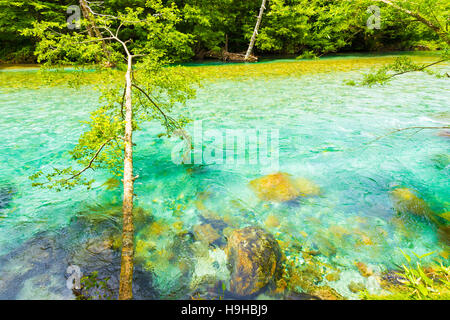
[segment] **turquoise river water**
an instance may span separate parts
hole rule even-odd
[[[219,164],[184,166],[171,162],[171,151],[178,142],[175,138],[157,137],[164,129],[157,123],[150,123],[135,135],[135,169],[139,177],[135,185],[136,206],[151,214],[151,220],[137,231],[137,255],[143,258],[136,271],[136,298],[184,298],[220,280],[226,282],[229,276],[222,244],[203,247],[195,244],[195,240],[175,236],[184,229],[190,235],[195,225],[214,220],[219,230],[255,225],[267,228],[286,248],[286,258],[298,264],[305,263],[293,243],[318,250],[320,262],[340,270],[340,280],[332,282],[322,281],[347,298],[358,298],[347,288],[350,281],[361,281],[370,292],[378,293],[381,289],[374,277],[362,277],[354,262],[363,262],[377,273],[392,269],[405,262],[401,252],[423,254],[435,250],[435,257],[448,254],[448,248],[431,222],[421,216],[399,215],[394,208],[389,193],[396,186],[408,187],[425,200],[433,211],[439,214],[450,211],[450,139],[439,130],[401,131],[369,144],[365,144],[396,129],[413,126],[444,126],[450,123],[450,88],[448,80],[417,73],[403,75],[385,86],[368,87],[348,86],[343,83],[346,79],[356,79],[361,70],[231,79],[220,79],[220,66],[193,66],[193,68],[218,68],[218,79],[205,82],[187,107],[193,120],[203,120],[203,130],[216,129],[223,133],[228,129],[278,130],[279,160],[277,169],[249,163],[234,165]],[[121,188],[105,185],[108,175],[102,172],[93,173],[97,180],[92,190],[87,191],[81,187],[60,192],[31,187],[29,176],[41,168],[60,167],[69,164],[69,152],[85,127],[80,124],[98,104],[98,93],[88,86],[76,89],[63,87],[0,89],[0,299],[74,299],[71,291],[66,287],[67,267],[72,264],[79,265],[83,273],[99,270],[105,274],[117,274],[118,250],[103,250],[105,235],[112,230],[119,230]],[[320,195],[302,198],[286,203],[266,202],[259,199],[249,186],[249,182],[275,170],[310,180],[320,187]],[[14,70],[16,74],[33,76],[35,71]],[[276,223],[267,223],[268,215],[275,217]],[[0,71],[0,76],[11,75],[13,71]],[[265,65],[275,68],[280,61]],[[193,123],[187,130],[193,132]]]

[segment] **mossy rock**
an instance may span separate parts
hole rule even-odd
[[[76,217],[76,220],[91,226],[109,229],[109,226],[112,225],[120,230],[121,230],[123,212],[122,211],[122,204],[109,204],[103,205],[89,206],[84,210],[78,213]],[[141,207],[133,207],[133,219],[136,230],[138,231],[152,223],[154,219],[150,211],[148,211]]]
[[[355,262],[355,266],[356,266],[360,274],[364,277],[369,277],[373,275],[373,270],[368,267],[365,263],[361,262]]]
[[[198,225],[194,226],[194,233],[196,240],[202,241],[207,243],[210,244],[214,243],[215,241],[221,238],[221,235],[210,225],[212,224],[200,224],[202,225]]]
[[[359,282],[355,282],[353,281],[348,285],[348,289],[353,293],[356,293],[361,292],[365,290],[366,290],[366,288],[364,284]]]
[[[330,282],[334,282],[340,280],[340,273],[338,272],[335,272],[327,274],[325,278]]]
[[[398,188],[393,190],[392,190],[390,194],[393,202],[394,207],[398,212],[405,213],[410,213],[415,215],[428,217],[434,214],[426,202],[415,194],[416,193],[407,188]]]
[[[311,294],[316,297],[317,297],[322,300],[344,300],[344,297],[343,297],[334,289],[328,286],[320,286],[311,291]]]
[[[258,227],[246,227],[248,228],[238,229],[233,231],[228,239],[226,251],[231,277],[229,291],[233,294],[240,297],[245,297],[252,296],[260,292],[270,284],[274,284],[280,277],[282,270],[282,255],[280,247],[278,243],[270,233]]]
[[[320,188],[315,183],[304,178],[294,178],[289,174],[280,172],[273,174],[267,175],[263,177],[255,179],[250,182],[250,187],[261,200],[265,201],[284,202],[293,200],[300,196],[317,195],[320,193]]]

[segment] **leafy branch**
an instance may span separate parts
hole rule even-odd
[[[412,61],[410,57],[400,57],[396,58],[394,62],[383,67],[374,72],[364,74],[363,79],[360,84],[364,86],[372,86],[378,84],[382,85],[387,83],[393,78],[407,73],[416,72],[427,72],[431,75],[441,78],[442,77],[450,77],[448,73],[440,74],[440,73],[428,70],[427,69],[433,66],[449,61],[450,59],[446,53],[440,60],[427,64],[417,64]],[[357,85],[357,83],[353,81],[347,81],[346,84],[349,85]]]

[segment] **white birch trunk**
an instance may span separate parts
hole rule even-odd
[[[132,81],[131,77],[132,65],[132,56],[128,54],[128,68],[126,74],[125,111],[125,134],[124,139],[125,143],[124,152],[124,166],[123,185],[124,189],[123,202],[123,221],[122,244],[121,269],[120,277],[119,300],[128,300],[132,298],[133,259],[134,257],[134,235],[133,212],[134,181],[133,170],[133,148],[132,135],[133,131],[132,124],[133,115],[132,104]]]
[[[262,19],[265,8],[266,0],[262,0],[261,8],[260,9],[259,14],[251,40],[247,51],[244,60],[248,60],[250,56],[252,53],[253,49],[258,33],[258,32]]]

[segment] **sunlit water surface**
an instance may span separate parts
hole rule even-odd
[[[406,131],[387,136],[368,145],[366,143],[395,129],[412,126],[442,126],[450,123],[449,81],[422,74],[405,74],[386,86],[369,88],[343,85],[344,80],[358,78],[358,71],[232,79],[218,79],[204,82],[195,99],[188,103],[190,118],[203,121],[203,129],[234,129],[279,130],[279,171],[314,181],[321,189],[321,196],[302,198],[291,203],[261,202],[248,186],[251,180],[270,173],[272,169],[258,165],[230,165],[184,166],[173,164],[170,154],[178,139],[156,137],[165,130],[157,123],[147,124],[135,137],[136,204],[151,213],[154,227],[150,232],[137,231],[138,249],[149,245],[138,273],[139,298],[184,298],[193,293],[192,281],[204,273],[216,273],[217,279],[226,281],[228,276],[220,245],[202,254],[193,249],[193,240],[181,240],[173,235],[183,231],[192,232],[194,226],[205,221],[225,221],[226,226],[241,227],[252,225],[262,226],[275,235],[278,241],[319,250],[321,261],[341,270],[341,280],[327,283],[348,298],[356,298],[346,287],[350,281],[362,281],[373,293],[380,289],[377,282],[360,276],[354,262],[361,261],[377,271],[388,270],[405,261],[399,250],[421,254],[436,250],[436,254],[448,250],[438,237],[435,226],[423,218],[396,214],[388,193],[395,186],[404,186],[416,191],[438,213],[450,211],[449,138],[438,135],[436,130]],[[37,170],[67,166],[70,162],[69,152],[85,128],[80,124],[98,104],[98,93],[88,87],[80,89],[53,87],[37,89],[0,90],[0,186],[2,194],[0,212],[0,298],[18,299],[49,298],[73,299],[71,291],[66,288],[66,266],[76,263],[90,271],[105,267],[88,248],[89,239],[97,239],[110,229],[120,229],[118,216],[107,217],[97,229],[79,217],[120,209],[121,188],[106,188],[107,173],[97,172],[93,190],[87,191],[81,187],[69,191],[55,192],[32,187],[28,177]],[[111,274],[117,274],[118,251],[106,258]],[[302,255],[291,248],[286,252],[287,258],[302,264]],[[277,227],[265,226],[269,214],[275,216],[280,223]],[[216,68],[219,76],[221,66],[196,68]]]

